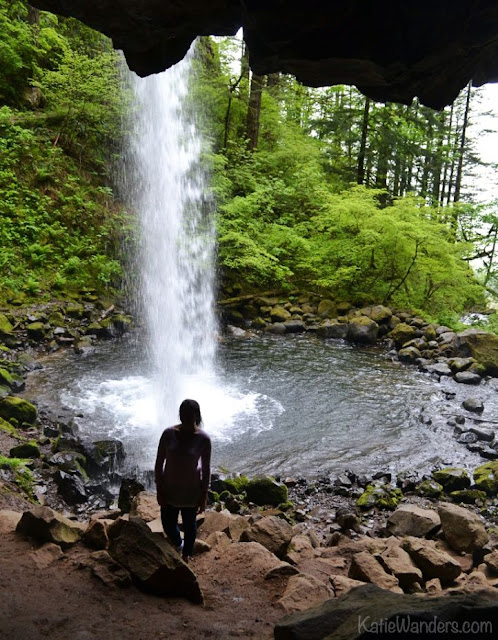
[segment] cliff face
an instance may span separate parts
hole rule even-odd
[[[397,0],[360,0],[289,2],[278,0],[186,0],[180,3],[171,0],[32,0],[36,6],[60,14],[73,16],[111,37],[116,48],[123,50],[131,69],[142,75],[158,72],[180,60],[197,35],[233,35],[241,25],[250,49],[251,67],[258,75],[279,71],[293,74],[306,85],[323,86],[341,83],[353,84],[375,100],[409,103],[415,95],[426,105],[436,108],[449,104],[471,78],[475,85],[498,80],[498,4],[493,0],[452,0],[405,2]]]

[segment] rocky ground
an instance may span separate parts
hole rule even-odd
[[[213,476],[210,509],[200,525],[198,551],[187,568],[162,536],[155,500],[131,479],[123,481],[118,510],[108,511],[116,499],[102,487],[122,455],[119,441],[109,441],[83,445],[73,433],[70,421],[63,424],[18,397],[26,374],[37,366],[37,354],[71,347],[78,353],[128,328],[131,319],[111,306],[91,300],[0,314],[0,337],[4,345],[0,373],[0,603],[2,638],[187,638],[273,637],[275,624],[287,615],[325,601],[332,602],[359,585],[373,584],[396,597],[434,598],[439,594],[478,594],[494,602],[498,593],[498,549],[495,538],[498,515],[498,453],[493,432],[454,422],[455,434],[485,459],[472,475],[461,469],[440,469],[424,479],[408,473],[394,478],[383,472],[368,477],[346,472],[338,478],[284,478],[282,483],[266,478],[258,489],[255,479],[218,475]],[[378,306],[355,311],[343,303],[260,299],[225,308],[229,321],[278,334],[310,331],[322,337],[340,337],[367,344],[386,339],[393,356],[439,376],[452,376],[458,383],[475,385],[498,372],[498,339],[472,329],[457,335],[445,327],[432,326],[417,317]],[[148,558],[154,558],[154,569],[127,560],[136,545],[138,558],[144,557],[144,545],[149,545]],[[19,524],[22,513],[35,509],[38,523]],[[368,590],[364,599],[380,597]],[[479,415],[479,406],[466,409]]]

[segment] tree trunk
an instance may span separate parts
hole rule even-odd
[[[466,135],[470,110],[471,90],[471,82],[469,82],[467,90],[467,95],[461,134],[458,157],[457,174],[456,172],[455,187],[453,201],[454,203],[459,202],[460,198],[462,179],[464,154],[466,141]]]
[[[363,184],[365,179],[365,160],[368,132],[370,101],[369,97],[365,97],[362,126],[360,146],[357,169],[357,184]]]
[[[249,100],[246,125],[246,135],[248,142],[248,150],[253,151],[258,145],[260,123],[261,101],[262,91],[264,86],[265,78],[266,77],[253,74],[251,81]]]

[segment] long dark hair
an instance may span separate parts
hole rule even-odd
[[[192,399],[185,399],[181,404],[179,410],[179,415],[181,423],[185,426],[194,426],[195,430],[199,428],[202,422],[202,418],[198,402]]]

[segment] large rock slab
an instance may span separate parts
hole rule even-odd
[[[482,548],[487,542],[489,538],[484,525],[480,517],[467,509],[451,503],[441,503],[438,507],[438,513],[441,519],[442,530],[449,545],[455,550],[461,552],[470,552]]]
[[[354,579],[375,584],[380,588],[392,590],[401,594],[402,590],[399,586],[399,581],[395,576],[388,574],[378,560],[371,554],[367,551],[363,551],[353,556],[348,576]]]
[[[18,512],[10,510],[0,510],[0,534],[14,532],[22,516],[22,514]]]
[[[133,498],[130,510],[130,516],[135,516],[140,518],[146,522],[150,522],[160,517],[160,507],[158,503],[156,494],[146,491],[142,491]]]
[[[257,542],[281,559],[284,558],[288,546],[293,536],[293,531],[291,525],[284,520],[275,516],[268,516],[262,518],[254,523],[251,527],[243,532],[240,538],[240,542]]]
[[[69,547],[79,540],[85,529],[85,526],[77,522],[68,519],[49,508],[44,506],[37,506],[31,510],[24,512],[15,530],[19,533],[33,538],[40,542],[51,542],[59,545],[63,548]]]
[[[135,583],[145,591],[161,596],[182,597],[199,604],[203,602],[203,595],[195,574],[190,569],[187,564],[183,562],[178,554],[162,535],[151,532],[146,523],[138,517],[131,517],[128,521],[123,519],[119,520],[109,529],[108,533],[110,542],[108,551],[111,557],[122,565],[131,575]]]
[[[494,496],[498,495],[498,461],[492,461],[480,466],[475,469],[473,474],[475,483],[478,489],[484,491],[489,495]]]
[[[424,579],[439,578],[442,584],[448,584],[454,581],[461,573],[461,565],[447,553],[436,548],[434,542],[413,537],[406,537],[402,543],[403,549],[408,552],[413,561],[422,571]]]
[[[471,484],[468,474],[464,469],[450,467],[452,468],[446,468],[433,472],[433,478],[440,484],[441,484],[446,492],[450,492],[468,488]]]
[[[449,629],[463,629],[464,622],[469,624],[470,629],[475,622],[482,630],[482,621],[486,621],[487,636],[483,632],[479,636],[479,640],[494,638],[494,632],[498,626],[498,601],[489,596],[476,593],[426,598],[394,593],[380,589],[374,585],[365,585],[352,590],[342,597],[328,600],[324,603],[303,611],[286,616],[276,624],[274,631],[274,640],[357,640],[369,638],[407,640],[411,638],[429,639],[433,637],[449,639],[453,635],[435,633],[425,634],[402,632],[389,634],[385,631],[394,625],[396,629],[404,629],[406,625],[413,625],[413,630],[430,629],[435,621],[444,621]]]
[[[407,536],[424,537],[429,535],[436,531],[441,525],[440,517],[436,511],[429,509],[424,509],[415,505],[401,505],[389,517],[386,526],[387,531],[392,535],[397,536]]]
[[[483,368],[484,375],[498,376],[498,336],[492,333],[487,332],[474,329],[467,329],[458,333],[456,337],[454,346],[456,354],[462,357],[473,357]]]
[[[353,318],[349,321],[347,337],[349,341],[362,344],[374,344],[377,339],[379,328],[378,324],[373,320],[366,316],[359,316]]]
[[[422,572],[414,563],[408,553],[398,545],[398,541],[396,540],[386,548],[386,549],[379,557],[380,562],[387,572],[396,577],[401,588],[406,591],[411,590],[416,583],[421,583],[422,579]]]
[[[311,575],[300,573],[290,577],[283,595],[277,602],[277,605],[283,609],[286,613],[305,610],[312,606],[322,602],[330,598],[333,594],[332,588]]]

